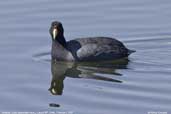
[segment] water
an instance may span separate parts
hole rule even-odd
[[[1,74],[0,79],[0,111],[17,112],[22,112],[30,111],[37,112],[50,111],[78,114],[139,114],[146,114],[151,111],[156,112],[164,112],[171,113],[171,83],[171,63],[170,59],[171,55],[171,25],[170,21],[171,15],[171,0],[145,0],[141,1],[133,0],[108,1],[90,0],[85,1],[73,0],[68,1],[64,0],[54,0],[50,1],[46,0],[16,0],[14,1],[6,0],[0,2],[0,54],[0,70]],[[50,24],[53,20],[58,20],[62,22],[65,30],[65,38],[69,40],[80,37],[97,36],[102,36],[115,37],[124,43],[129,48],[137,51],[129,57],[128,60],[114,61],[106,63],[75,63],[51,62],[50,55],[51,40],[48,32]]]

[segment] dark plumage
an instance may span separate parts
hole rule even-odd
[[[51,53],[52,59],[55,59],[59,61],[96,61],[113,60],[122,58],[127,57],[133,52],[135,52],[135,51],[127,49],[123,44],[123,43],[113,38],[105,37],[98,37],[80,38],[76,39],[66,42],[65,38],[64,37],[64,31],[63,27],[61,23],[57,21],[53,21],[51,25],[50,30],[49,29],[52,39],[52,46]]]

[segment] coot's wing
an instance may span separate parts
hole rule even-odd
[[[87,38],[71,40],[72,41],[67,42],[67,48],[72,54],[75,59],[79,61],[86,61],[107,60],[112,60],[120,58],[127,57],[129,55],[129,51],[123,44],[123,43],[115,39],[106,37],[97,37],[93,38]]]
[[[79,49],[77,50],[76,54],[78,59],[81,60],[104,60],[115,59],[126,56],[127,52],[127,49],[123,47],[124,48],[117,46],[119,45],[104,45],[106,44],[102,45],[93,43],[89,43],[89,44],[84,45]]]

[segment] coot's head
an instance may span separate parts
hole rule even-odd
[[[61,22],[57,21],[53,21],[51,24],[51,26],[49,31],[51,36],[53,40],[56,40],[58,38],[63,37],[64,31],[63,27]]]

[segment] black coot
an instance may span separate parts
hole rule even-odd
[[[96,37],[80,38],[68,41],[65,40],[64,34],[64,30],[61,22],[56,21],[52,22],[52,23],[49,31],[52,38],[52,46],[51,53],[52,59],[56,59],[58,61],[98,61],[113,60],[120,59],[126,57],[135,51],[127,49],[123,44],[123,43],[113,38],[105,37]]]

